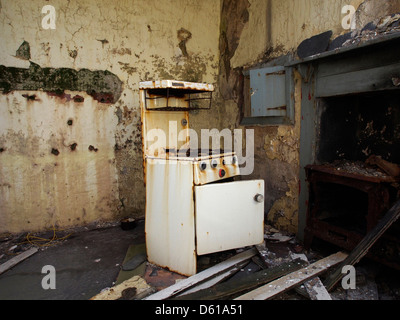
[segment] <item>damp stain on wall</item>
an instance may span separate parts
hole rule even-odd
[[[55,226],[64,227],[84,224],[103,219],[108,220],[119,218],[119,200],[118,179],[114,149],[117,121],[113,108],[94,99],[82,91],[79,95],[84,102],[76,102],[75,93],[67,91],[64,97],[39,91],[15,91],[0,95],[0,138],[0,178],[8,187],[0,187],[0,201],[3,205],[0,217],[0,232],[17,232],[33,230],[41,230]]]
[[[85,92],[96,100],[102,103],[115,103],[121,95],[123,88],[122,81],[115,75],[108,71],[103,71],[99,70],[93,71],[85,69],[77,70],[66,68],[43,68],[31,61],[28,69],[12,67],[0,66],[0,89],[5,93],[18,90],[29,91],[34,91],[41,90],[45,92],[50,92],[62,95],[66,90],[71,91],[81,91]]]

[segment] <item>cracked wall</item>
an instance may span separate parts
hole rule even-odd
[[[68,1],[56,0],[49,2],[45,1],[1,0],[0,23],[2,42],[0,49],[0,125],[0,232],[13,232],[42,230],[53,226],[66,227],[125,217],[144,217],[145,193],[143,177],[138,82],[148,80],[174,78],[180,80],[216,83],[218,72],[218,54],[220,2],[213,0],[198,1],[192,0],[144,0],[111,2],[103,0]],[[41,23],[44,16],[41,12],[42,7],[49,4],[55,7],[56,13],[55,29],[43,29]],[[191,124],[200,127],[209,121],[207,114],[201,112],[192,114]],[[210,125],[219,123],[215,118]]]

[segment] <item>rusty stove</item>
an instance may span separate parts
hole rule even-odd
[[[213,86],[206,84],[167,80],[140,82],[140,100],[142,115],[143,153],[146,187],[146,205],[145,222],[147,261],[189,277],[197,272],[197,256],[263,243],[264,239],[264,180],[244,181],[235,181],[240,175],[239,160],[235,152],[218,150],[200,149],[196,145],[193,132],[189,128],[189,110],[202,109],[210,110]]]

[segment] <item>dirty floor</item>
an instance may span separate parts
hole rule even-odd
[[[62,231],[54,230],[37,235],[25,234],[17,236],[4,236],[0,238],[0,265],[22,252],[34,247],[38,247],[38,252],[0,275],[0,300],[88,300],[107,288],[114,286],[120,278],[122,273],[122,266],[127,257],[127,252],[134,246],[141,246],[145,244],[144,229],[144,221],[138,221],[136,227],[130,230],[122,230],[120,223],[113,223]],[[345,290],[338,286],[330,293],[333,300],[400,300],[400,281],[399,272],[364,258],[356,267],[357,273],[357,290]],[[276,260],[284,262],[288,257],[290,252],[305,253],[311,263],[333,252],[331,248],[324,247],[307,251],[292,236],[283,234],[276,230],[267,232],[266,241],[266,246]],[[147,283],[157,291],[170,286],[184,277],[148,263],[143,263],[143,276]],[[236,250],[199,257],[198,266],[199,272],[234,255]],[[42,282],[47,273],[42,273],[42,268],[47,265],[53,266],[56,273],[56,289],[43,289]],[[252,260],[227,281],[258,271],[263,267]],[[306,300],[308,299],[292,290],[275,297],[275,300]]]
[[[0,300],[87,300],[97,294],[103,289],[113,285],[121,269],[121,265],[130,244],[137,243],[144,243],[144,222],[140,222],[134,230],[122,230],[119,224],[110,224],[103,226],[96,226],[92,228],[79,228],[72,230],[56,231],[56,237],[61,240],[49,241],[54,238],[54,231],[30,237],[30,241],[40,249],[37,253],[0,275]],[[34,246],[26,240],[26,233],[18,238],[0,238],[0,265],[20,252]],[[43,290],[42,285],[42,280],[48,273],[42,273],[42,268],[47,265],[54,266],[56,273],[56,289]],[[40,241],[43,239],[50,239],[47,241]]]

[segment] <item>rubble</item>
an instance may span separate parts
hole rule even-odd
[[[97,295],[91,298],[90,300],[138,300],[145,296],[150,294],[154,292],[153,288],[147,284],[145,280],[139,276],[135,276],[127,280],[116,286],[111,288],[107,288],[103,290]]]
[[[367,41],[378,38],[379,36],[392,34],[400,31],[400,13],[396,13],[398,14],[393,14],[371,22],[364,26],[363,30],[356,30],[351,34],[351,38],[343,43],[342,47],[344,47],[352,45],[356,45],[362,42]]]
[[[340,251],[333,254],[322,255],[310,250],[306,251],[295,238],[265,224],[265,231],[266,239],[264,243],[253,247],[242,248],[228,252],[216,253],[212,256],[220,255],[228,258],[216,263],[210,256],[203,256],[199,262],[204,265],[204,270],[191,277],[182,277],[164,287],[155,288],[146,282],[151,274],[156,278],[161,270],[166,273],[175,274],[160,267],[147,263],[147,270],[140,279],[152,288],[153,292],[148,291],[145,300],[207,300],[234,299],[245,300],[252,299],[305,300],[376,300],[380,299],[378,286],[373,275],[364,267],[358,268],[356,289],[350,290],[345,290],[340,286],[334,286],[338,281],[330,282],[343,263],[354,264],[366,253],[367,249],[363,246],[363,250],[356,250],[349,254]],[[372,243],[371,238],[375,239],[378,235],[374,234],[366,238],[368,243]],[[288,240],[276,241],[285,236]]]
[[[340,171],[344,171],[350,173],[373,177],[383,177],[381,178],[387,177],[387,174],[386,174],[378,169],[373,168],[366,165],[366,163],[359,161],[338,160],[328,165],[335,168],[335,170]]]
[[[311,274],[305,278],[300,278],[301,270],[318,264],[325,259],[339,252],[335,250],[304,249],[303,245],[294,237],[269,225],[265,225],[266,238],[263,244],[254,246],[221,252],[203,256],[198,261],[201,266],[201,271],[194,276],[190,277],[181,276],[164,268],[152,264],[145,260],[136,270],[125,271],[122,266],[135,259],[138,265],[144,258],[142,253],[145,248],[144,244],[131,245],[123,262],[119,262],[120,272],[124,277],[119,276],[115,284],[102,290],[90,299],[95,300],[137,300],[148,299],[153,295],[164,295],[163,290],[173,294],[164,296],[166,300],[232,300],[249,293],[264,286],[273,286],[278,280],[284,290],[278,292],[269,298],[276,300],[308,300],[312,299],[327,300],[400,300],[400,281],[396,275],[396,271],[367,260],[362,261],[356,265],[357,273],[357,285],[355,290],[344,290],[340,284],[335,287],[326,294],[326,278],[338,268],[332,266],[315,275]],[[7,243],[7,250],[15,245],[16,240],[10,236],[5,238],[3,244]],[[280,241],[272,240],[281,237],[289,237],[289,241]],[[67,239],[64,244],[69,244]],[[57,250],[63,247],[57,246]],[[325,292],[323,296],[319,294]],[[313,289],[315,294],[312,296]]]

